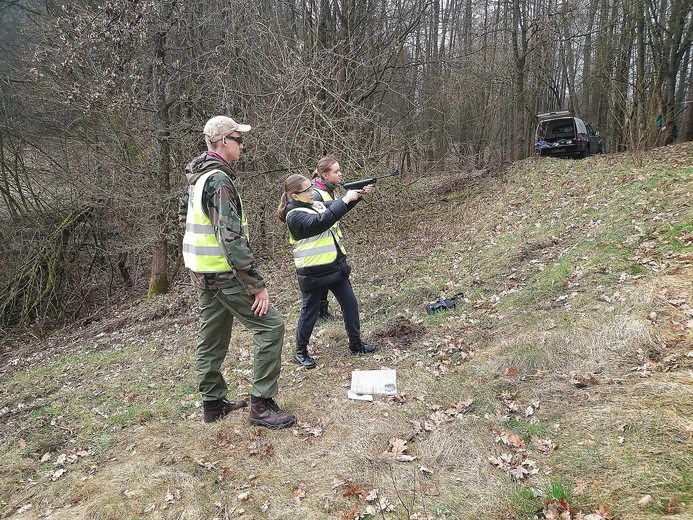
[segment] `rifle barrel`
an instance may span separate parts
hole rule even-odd
[[[352,181],[340,184],[342,187],[347,188],[351,185],[354,186],[360,185],[362,183],[366,183],[362,185],[365,185],[375,183],[379,179],[395,176],[399,176],[399,172],[400,171],[396,170],[388,174],[367,179]]]

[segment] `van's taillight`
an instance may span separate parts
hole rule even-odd
[[[578,145],[580,145],[582,142],[582,137],[579,133],[576,140]]]

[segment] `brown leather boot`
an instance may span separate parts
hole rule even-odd
[[[203,402],[203,419],[205,423],[210,423],[224,418],[228,414],[233,411],[243,408],[247,406],[247,402],[243,400],[233,403],[225,399],[213,402],[207,401]]]
[[[272,429],[279,429],[289,427],[296,423],[296,416],[283,411],[274,401],[272,398],[263,398],[251,395],[250,420],[250,424],[265,427]]]

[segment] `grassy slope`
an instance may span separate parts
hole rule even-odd
[[[180,518],[357,518],[384,505],[377,518],[540,518],[545,496],[569,497],[574,519],[593,510],[630,519],[693,517],[693,207],[693,142],[637,155],[608,155],[580,161],[528,160],[497,177],[478,178],[449,174],[409,183],[377,186],[379,197],[363,204],[344,221],[365,336],[382,347],[375,357],[350,357],[341,325],[319,326],[311,346],[319,368],[307,372],[285,362],[277,401],[300,418],[291,431],[275,432],[249,427],[245,410],[216,425],[203,425],[194,380],[195,297],[189,287],[156,302],[131,302],[98,322],[41,340],[8,340],[3,351],[0,517],[69,519]],[[285,360],[289,359],[299,307],[288,249],[266,268],[275,302],[287,321]],[[367,403],[346,400],[352,369],[397,368],[399,396]],[[226,367],[231,392],[247,395],[252,356],[248,331],[236,326]],[[460,291],[466,295],[452,312],[427,317],[423,306],[430,300]],[[413,461],[391,460],[391,438],[403,440]],[[654,500],[642,508],[637,503],[647,494]]]

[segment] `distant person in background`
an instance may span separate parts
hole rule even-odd
[[[663,129],[667,129],[668,127],[669,132],[667,136],[665,141],[665,145],[669,145],[674,143],[678,136],[678,131],[676,123],[674,121],[670,121],[666,128],[665,126]]]
[[[234,183],[235,170],[230,164],[238,160],[243,147],[243,134],[251,129],[250,125],[240,124],[225,116],[216,116],[208,121],[203,131],[208,150],[191,161],[185,169],[189,187],[181,202],[179,213],[186,223],[183,247],[185,266],[190,270],[193,283],[197,288],[199,308],[199,323],[195,367],[197,382],[203,401],[203,418],[205,423],[223,419],[227,414],[248,406],[244,400],[233,402],[226,399],[228,388],[220,370],[228,351],[234,317],[253,332],[254,354],[251,395],[250,424],[276,429],[289,427],[296,422],[296,417],[280,409],[273,399],[277,393],[285,326],[278,312],[270,305],[266,283],[257,265],[250,246],[247,222],[240,196]]]
[[[298,173],[287,177],[276,215],[288,226],[299,286],[302,294],[302,306],[296,329],[296,351],[292,361],[308,369],[315,368],[316,364],[308,352],[309,341],[318,317],[320,301],[324,288],[329,289],[335,296],[341,308],[351,353],[355,354],[376,352],[376,347],[361,341],[359,310],[358,303],[349,279],[351,268],[347,263],[341,240],[337,233],[339,219],[355,206],[363,194],[372,191],[372,184],[361,190],[350,190],[341,198],[325,203],[313,200],[313,187],[310,180]]]

